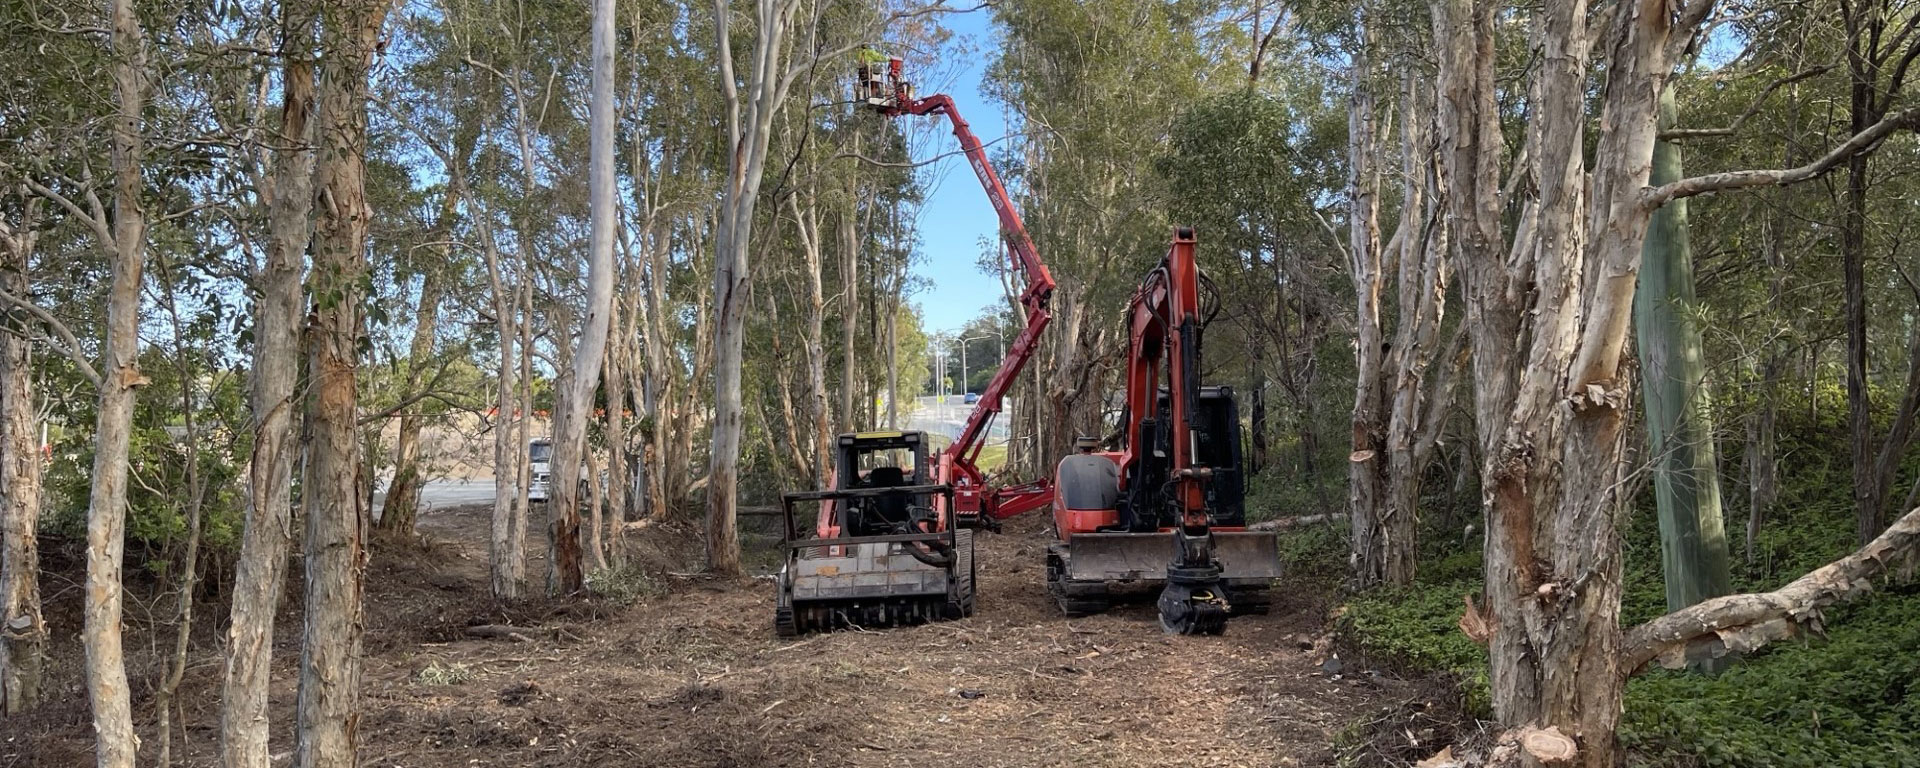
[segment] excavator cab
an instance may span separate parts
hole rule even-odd
[[[912,624],[972,615],[974,599],[973,533],[951,525],[953,487],[933,482],[927,434],[915,431],[845,433],[837,437],[832,489],[784,495],[785,563],[779,574],[775,618],[776,631],[784,636],[848,626],[874,627]],[[813,530],[805,531],[797,518],[800,506],[817,503]]]
[[[1061,540],[1048,549],[1048,589],[1068,616],[1080,616],[1103,612],[1115,601],[1130,595],[1144,596],[1167,579],[1169,552],[1175,549],[1175,532],[1182,523],[1181,510],[1165,498],[1171,454],[1167,431],[1159,428],[1168,419],[1169,393],[1162,389],[1155,417],[1140,420],[1141,441],[1149,446],[1124,484],[1120,483],[1120,452],[1085,451],[1062,459],[1055,473],[1055,528]],[[1280,573],[1274,533],[1245,530],[1244,444],[1234,391],[1225,385],[1200,388],[1194,436],[1196,463],[1211,471],[1206,493],[1212,553],[1222,566],[1221,582],[1233,615],[1265,614],[1270,606],[1269,588]]]

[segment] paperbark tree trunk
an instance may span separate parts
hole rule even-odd
[[[1445,256],[1448,228],[1429,189],[1430,92],[1410,72],[1402,76],[1399,112],[1402,137],[1400,220],[1393,241],[1397,254],[1396,328],[1383,371],[1387,416],[1380,522],[1385,584],[1410,585],[1416,573],[1418,504],[1422,476],[1430,461],[1452,399],[1453,360],[1438,349],[1450,268]],[[1432,375],[1435,361],[1445,366],[1438,376]]]
[[[83,637],[89,698],[92,706],[96,762],[102,768],[129,768],[134,764],[139,741],[133,727],[121,638],[122,578],[131,421],[136,391],[148,383],[138,368],[138,336],[147,221],[142,205],[143,118],[147,85],[144,34],[131,0],[115,0],[110,4],[112,73],[118,108],[112,125],[113,207],[111,239],[101,243],[111,260],[111,281],[107,296],[107,324],[95,429],[96,445],[88,514]]]
[[[1381,299],[1387,281],[1379,233],[1379,174],[1373,161],[1378,149],[1375,108],[1369,50],[1373,41],[1364,3],[1357,13],[1361,41],[1352,55],[1348,124],[1348,182],[1349,272],[1355,296],[1355,397],[1351,420],[1351,451],[1348,464],[1351,531],[1349,565],[1352,582],[1361,589],[1383,584],[1406,584],[1412,579],[1412,559],[1408,543],[1394,540],[1388,524],[1393,511],[1387,507],[1386,381],[1390,377],[1381,321]]]
[[[0,332],[0,716],[10,717],[35,709],[41,701],[48,634],[43,615],[38,580],[37,528],[43,499],[42,466],[34,409],[31,347],[22,335]],[[28,294],[28,273],[37,238],[39,199],[27,197],[19,225],[0,220],[0,290],[22,298]]]
[[[294,428],[294,399],[299,376],[300,330],[313,186],[312,118],[314,81],[313,42],[315,11],[305,0],[285,0],[280,9],[283,32],[282,115],[273,160],[266,262],[255,280],[259,293],[254,326],[250,400],[254,441],[249,463],[246,516],[234,578],[220,707],[222,764],[226,768],[270,768],[268,707],[274,618],[284,587],[292,528],[292,473],[297,457]]]
[[[401,413],[395,450],[395,473],[387,491],[378,525],[381,532],[411,536],[414,532],[419,506],[422,477],[420,454],[420,439],[425,419],[412,407]],[[415,313],[413,335],[410,343],[405,393],[415,393],[425,384],[425,374],[431,363],[443,289],[437,266],[423,271],[419,300]],[[449,194],[442,207],[440,225],[436,229],[445,238],[449,232],[455,197]],[[447,253],[443,246],[436,249],[442,257]]]
[[[1595,316],[1588,332],[1599,349],[1582,348],[1580,323],[1587,250],[1586,176],[1581,153],[1585,117],[1582,99],[1590,47],[1584,2],[1548,5],[1534,18],[1534,41],[1543,61],[1534,82],[1527,145],[1537,190],[1523,206],[1511,269],[1503,251],[1498,170],[1502,152],[1492,68],[1494,5],[1476,0],[1436,0],[1432,16],[1440,59],[1440,140],[1444,185],[1465,277],[1476,374],[1476,415],[1483,451],[1483,490],[1487,519],[1486,580],[1494,707],[1500,723],[1512,728],[1557,729],[1572,736],[1580,749],[1571,763],[1592,768],[1611,767],[1621,694],[1616,655],[1620,573],[1618,538],[1614,530],[1625,397],[1617,377],[1619,337],[1626,330]],[[1625,194],[1643,185],[1615,186],[1643,166],[1651,148],[1652,92],[1633,105],[1629,94],[1658,81],[1640,49],[1649,39],[1626,34],[1610,68],[1606,93],[1610,132],[1603,132],[1594,182]],[[1605,272],[1614,291],[1594,291],[1597,310],[1617,299],[1620,274],[1630,300],[1632,261]],[[1629,241],[1637,258],[1639,238],[1630,219],[1607,241]],[[1616,200],[1597,193],[1594,209],[1608,210]],[[1621,106],[1644,106],[1646,126]],[[1622,254],[1596,248],[1597,255],[1612,262]],[[1665,36],[1656,33],[1650,43],[1660,50]],[[1598,315],[1625,309],[1607,305]],[[1534,291],[1514,290],[1528,280]]]
[[[366,248],[371,216],[365,188],[366,175],[368,75],[388,8],[387,0],[342,0],[322,8],[318,100],[316,202],[313,242],[313,304],[307,319],[307,421],[302,499],[305,518],[305,620],[297,702],[295,768],[355,768],[357,753],[367,541],[370,512],[358,494],[357,384],[363,279],[367,268]]]
[[[614,237],[618,211],[614,175],[615,147],[614,124],[617,107],[613,97],[615,8],[612,0],[594,0],[593,23],[589,187],[591,217],[587,309],[566,393],[556,420],[551,509],[555,555],[551,561],[550,592],[573,595],[584,590],[579,489],[586,454],[586,428],[602,370],[612,321],[614,270]]]

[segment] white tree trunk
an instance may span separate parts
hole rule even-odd
[[[490,592],[496,599],[511,599],[518,596],[521,581],[517,550],[514,545],[521,476],[522,456],[529,450],[516,426],[526,417],[518,411],[515,351],[518,333],[516,294],[506,283],[488,215],[480,215],[482,256],[487,270],[499,347],[496,382],[494,433],[494,499],[489,528],[489,556]]]
[[[745,312],[749,299],[749,249],[754,216],[774,121],[793,77],[783,69],[789,47],[786,39],[798,6],[797,0],[756,0],[757,27],[742,99],[741,83],[736,81],[729,30],[732,11],[730,0],[715,0],[714,8],[721,82],[726,104],[729,158],[715,234],[714,299],[715,324],[714,409],[707,495],[707,560],[710,571],[732,577],[742,574],[737,529],[738,466],[743,423],[741,386]]]
[[[574,594],[584,589],[584,563],[582,558],[579,486],[585,455],[585,430],[602,370],[611,325],[614,273],[613,254],[618,211],[614,175],[615,147],[614,124],[617,108],[613,96],[614,3],[610,0],[595,0],[593,20],[591,126],[589,184],[591,215],[587,313],[576,352],[572,357],[572,374],[556,420],[551,510],[556,546],[550,589],[562,594]]]

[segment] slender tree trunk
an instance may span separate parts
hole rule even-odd
[[[131,421],[136,391],[148,382],[138,369],[138,337],[142,279],[146,255],[146,217],[142,207],[143,116],[146,94],[146,58],[142,28],[131,0],[113,0],[111,7],[111,47],[115,60],[112,73],[118,105],[112,133],[113,199],[112,242],[102,243],[111,258],[111,281],[107,297],[107,322],[96,425],[96,448],[88,513],[86,580],[83,637],[87,668],[87,687],[92,707],[96,762],[102,768],[128,768],[134,764],[139,741],[133,727],[121,638],[122,578]]]
[[[606,427],[608,451],[606,496],[608,522],[611,526],[609,548],[616,562],[623,560],[622,540],[623,523],[630,518],[628,499],[633,476],[627,454],[626,411],[628,405],[630,344],[633,337],[630,308],[622,302],[616,302],[616,328],[620,329],[618,336],[611,341],[604,373],[606,384]]]
[[[1399,114],[1402,134],[1401,211],[1394,242],[1397,248],[1397,315],[1394,339],[1386,356],[1382,384],[1388,411],[1379,528],[1383,542],[1384,582],[1396,585],[1411,584],[1416,572],[1418,500],[1422,477],[1444,424],[1442,416],[1451,403],[1452,359],[1440,358],[1450,368],[1440,376],[1432,376],[1445,306],[1449,269],[1445,256],[1448,228],[1427,188],[1430,181],[1428,151],[1431,122],[1424,91],[1410,71],[1402,77]]]
[[[1377,152],[1375,103],[1368,47],[1372,45],[1370,13],[1363,5],[1358,22],[1362,41],[1351,57],[1352,92],[1349,99],[1349,146],[1348,209],[1350,272],[1356,303],[1355,358],[1356,374],[1349,467],[1350,565],[1352,583],[1363,588],[1386,584],[1405,584],[1411,581],[1412,569],[1409,542],[1394,541],[1388,519],[1395,513],[1387,505],[1387,381],[1391,374],[1381,321],[1381,297],[1387,282],[1379,233],[1378,173],[1373,162]]]
[[[48,634],[44,620],[38,581],[37,527],[43,498],[42,467],[33,396],[31,347],[22,335],[0,332],[0,717],[10,717],[36,708],[41,701]],[[27,274],[36,240],[38,198],[27,198],[19,227],[15,230],[10,222],[0,222],[0,245],[7,246],[0,254],[0,289],[17,297],[29,294]],[[10,317],[6,322],[12,332],[16,324]]]
[[[536,415],[534,408],[532,361],[535,353],[533,328],[534,316],[532,305],[534,256],[523,238],[521,247],[517,290],[518,313],[517,386],[515,406],[517,434],[514,451],[515,495],[507,560],[514,582],[521,584],[527,583],[527,556],[526,551],[531,515],[530,491],[532,476],[530,449]],[[546,434],[551,435],[551,421]],[[555,462],[549,460],[549,469]]]
[[[578,488],[586,456],[586,424],[591,413],[609,339],[613,310],[614,257],[617,193],[614,176],[615,147],[614,125],[617,107],[613,99],[615,10],[612,0],[594,0],[590,164],[590,260],[587,290],[587,312],[576,353],[572,357],[572,371],[556,422],[551,509],[555,555],[551,561],[550,591],[572,595],[585,589]]]
[[[1886,523],[1874,473],[1874,428],[1869,380],[1869,343],[1865,281],[1867,206],[1869,183],[1869,155],[1862,153],[1848,157],[1839,239],[1843,272],[1843,320],[1846,336],[1846,386],[1858,540],[1863,545],[1877,536]],[[1850,78],[1850,129],[1856,135],[1879,120],[1882,112],[1878,104],[1879,58],[1877,49],[1882,25],[1881,8],[1875,1],[1842,6],[1848,38],[1848,70]]]
[[[648,310],[646,339],[648,375],[648,387],[645,394],[650,421],[643,436],[647,444],[643,458],[644,473],[648,476],[650,520],[666,520],[680,498],[670,493],[667,458],[674,424],[679,420],[667,411],[677,411],[676,402],[677,360],[669,361],[666,351],[671,348],[667,336],[666,302],[667,258],[671,241],[670,233],[656,236],[660,242],[650,244],[646,299]]]
[[[749,301],[751,232],[774,120],[786,98],[790,77],[784,72],[788,46],[787,39],[798,4],[789,0],[756,0],[757,27],[743,97],[734,69],[729,28],[733,9],[729,0],[715,0],[714,7],[722,89],[726,102],[729,158],[714,241],[714,409],[707,493],[707,562],[709,570],[724,576],[742,576],[737,526],[738,464],[741,446],[743,406],[741,396],[745,310]]]
[[[174,290],[172,276],[163,272],[164,292],[176,347],[174,354],[178,361],[185,436],[181,443],[186,467],[187,493],[184,515],[187,525],[185,550],[181,557],[182,576],[180,580],[176,614],[174,643],[162,684],[154,695],[154,705],[157,715],[158,764],[163,768],[171,765],[171,731],[173,703],[186,670],[193,624],[195,591],[198,585],[199,550],[202,537],[202,517],[205,495],[205,485],[200,469],[200,433],[196,415],[197,406],[193,392],[197,369],[189,360]]]
[[[528,449],[518,425],[523,424],[527,415],[519,411],[515,349],[517,341],[517,291],[508,287],[490,224],[490,213],[479,216],[481,248],[491,290],[499,347],[496,381],[493,472],[494,482],[494,499],[489,528],[489,556],[490,592],[494,598],[505,600],[518,597],[523,566],[518,562],[520,552],[514,545],[519,505],[522,458]]]
[[[818,210],[812,202],[818,195],[818,189],[811,189],[808,207],[802,208],[796,195],[788,198],[801,242],[807,288],[807,307],[803,352],[807,367],[809,433],[805,442],[810,448],[804,469],[811,474],[811,482],[814,488],[827,488],[833,431],[826,378],[826,361],[824,347],[825,302],[823,276],[823,251]],[[843,418],[848,425],[852,423],[852,380],[844,377],[841,382],[842,392]],[[852,293],[842,293],[842,315],[851,311]],[[850,363],[846,370],[851,373]]]
[[[1755,412],[1748,420],[1745,462],[1748,476],[1749,507],[1744,540],[1745,559],[1749,567],[1757,562],[1758,538],[1768,512],[1778,499],[1777,443],[1776,434],[1780,395],[1780,383],[1790,352],[1788,341],[1776,330],[1766,341],[1766,351],[1760,367],[1760,385]],[[1787,229],[1791,224],[1790,195],[1779,193],[1773,203],[1766,232],[1764,256],[1768,271],[1770,307],[1777,311],[1785,310],[1785,285],[1786,265],[1783,243]],[[1797,145],[1789,140],[1784,147],[1782,167],[1796,166]],[[1798,119],[1800,101],[1797,84],[1789,96],[1793,118]]]
[[[388,7],[386,0],[357,0],[326,6],[321,25],[318,145],[320,153],[313,180],[317,191],[312,254],[314,304],[307,319],[308,373],[306,460],[302,491],[306,530],[305,555],[305,621],[297,698],[295,768],[354,768],[358,763],[359,694],[364,623],[364,593],[370,513],[358,493],[357,383],[363,278],[367,268],[366,247],[372,213],[365,194],[366,173],[368,76]]]
[[[394,479],[389,485],[378,526],[381,531],[411,536],[414,531],[419,507],[422,473],[420,455],[420,438],[425,419],[412,408],[401,414],[396,445]],[[411,395],[425,384],[425,373],[430,366],[443,291],[442,279],[434,268],[424,270],[409,353],[405,393]],[[449,232],[454,197],[449,194],[441,213],[441,225],[435,229],[444,235]]]
[[[841,354],[842,370],[841,375],[840,430],[847,432],[857,431],[860,427],[855,418],[853,386],[857,368],[856,348],[856,331],[859,315],[856,297],[860,295],[859,268],[861,245],[860,233],[856,223],[860,207],[860,177],[855,175],[848,178],[847,197],[847,210],[839,217],[838,230],[841,248]],[[863,132],[857,129],[853,131],[852,153],[861,153]],[[825,438],[831,442],[830,427]],[[856,113],[856,120],[864,115]]]
[[[310,147],[314,81],[313,46],[315,11],[303,0],[286,0],[281,7],[283,34],[282,120],[274,151],[266,264],[255,280],[260,294],[256,309],[250,401],[255,440],[249,462],[246,517],[235,574],[221,698],[221,748],[224,768],[269,768],[269,692],[274,618],[285,584],[289,546],[292,540],[292,470],[299,450],[294,440],[294,398],[299,377],[300,327],[313,188],[314,153]]]
[[[1732,591],[1728,549],[1723,522],[1710,398],[1706,386],[1703,341],[1692,312],[1696,302],[1689,235],[1687,201],[1677,199],[1654,213],[1645,241],[1634,310],[1640,356],[1651,464],[1660,525],[1668,610],[1676,610]],[[1649,183],[1655,186],[1680,180],[1684,175],[1681,148],[1671,141],[1656,144]],[[1678,118],[1671,87],[1661,94],[1661,120],[1671,126]]]

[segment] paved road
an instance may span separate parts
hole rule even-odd
[[[481,478],[469,481],[451,480],[430,481],[423,486],[421,499],[423,507],[430,509],[491,503],[495,497],[492,478]],[[373,502],[376,513],[384,505],[385,493],[375,493]]]
[[[916,397],[918,409],[906,414],[904,428],[943,435],[950,439],[957,439],[964,428],[965,423],[974,406],[965,404],[961,395],[950,395],[943,404],[937,397]],[[987,436],[989,442],[1001,442],[1007,439],[1012,403],[1011,399],[1003,401],[1002,412],[994,419]]]

